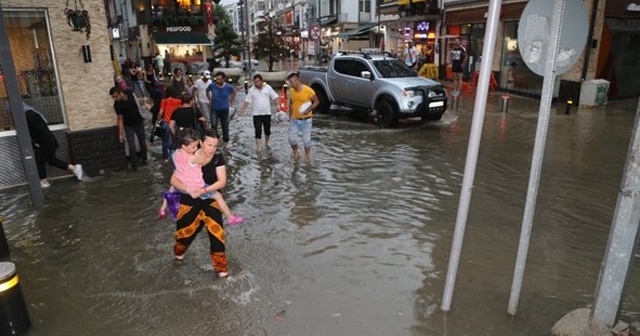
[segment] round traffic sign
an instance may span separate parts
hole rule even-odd
[[[549,40],[554,4],[554,0],[531,0],[527,4],[520,19],[518,31],[518,44],[524,63],[536,74],[544,77],[545,67],[550,60],[546,60],[547,50],[549,46]],[[569,70],[576,62],[584,50],[587,38],[588,24],[585,6],[581,0],[565,0],[564,14],[560,34],[556,68],[556,74],[559,75]]]
[[[319,40],[321,37],[321,29],[319,25],[312,25],[309,29],[309,36],[311,40]]]

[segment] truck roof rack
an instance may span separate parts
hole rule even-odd
[[[382,55],[388,57],[392,57],[391,53],[387,51],[381,51],[380,49],[376,48],[363,48],[359,50],[342,50],[338,53],[341,55],[355,54],[362,55],[364,58],[369,59],[371,58],[371,55]]]

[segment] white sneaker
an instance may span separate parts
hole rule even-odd
[[[74,169],[73,172],[76,176],[79,181],[82,181],[83,175],[83,170],[81,165],[80,164],[76,164]]]
[[[48,180],[41,180],[40,185],[41,183],[41,188],[46,189],[44,188],[49,188],[51,185]]]

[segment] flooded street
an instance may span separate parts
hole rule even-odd
[[[536,127],[537,101],[513,99],[511,114],[498,113],[494,102],[487,111],[465,241],[451,313],[439,311],[455,221],[471,121],[472,96],[468,96],[458,112],[448,111],[440,123],[423,125],[416,121],[392,130],[381,129],[355,118],[334,115],[314,117],[314,159],[293,161],[284,124],[274,125],[271,148],[259,153],[255,152],[251,117],[244,115],[231,122],[231,145],[225,150],[229,180],[224,194],[233,211],[248,218],[241,226],[226,228],[230,279],[217,280],[211,266],[206,236],[201,233],[181,264],[173,261],[173,221],[155,219],[171,171],[161,162],[159,141],[154,144],[151,162],[136,172],[115,172],[80,183],[70,179],[55,180],[45,194],[48,203],[38,212],[32,209],[26,187],[0,191],[0,212],[33,322],[30,336],[95,335],[261,335],[397,335],[548,335],[553,324],[570,310],[590,305],[604,253],[634,120],[635,105],[612,102],[607,109],[585,109],[570,117],[553,111],[519,313],[514,319],[506,313],[521,224]],[[640,319],[639,259],[637,255],[622,315]]]

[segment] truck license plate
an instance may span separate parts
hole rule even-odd
[[[444,101],[436,101],[438,102],[433,102],[429,103],[429,108],[438,107],[440,107],[444,105]]]

